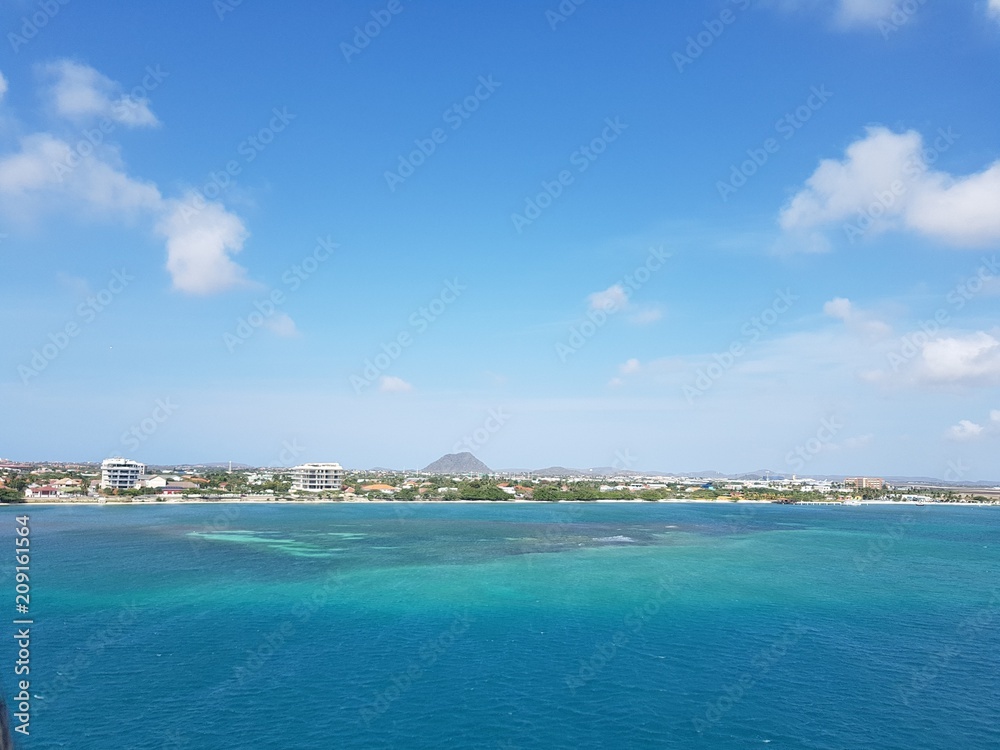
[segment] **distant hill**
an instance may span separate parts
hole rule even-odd
[[[158,465],[157,468],[165,468],[169,467],[177,469],[228,469],[231,464],[227,461],[223,462],[191,463],[184,464]],[[253,468],[251,465],[242,463],[232,462],[232,469],[237,470],[247,470]]]
[[[601,467],[593,467],[587,470],[588,473],[596,477],[629,476],[635,476],[637,472],[630,470],[622,469],[610,466],[603,466]]]
[[[786,478],[782,472],[778,472],[767,469],[762,469],[737,475],[729,475],[728,478],[745,481],[763,480],[768,479],[779,481]]]
[[[427,473],[440,474],[488,474],[492,473],[491,469],[469,452],[464,452],[455,454],[446,454],[426,467],[422,471]]]
[[[585,476],[590,475],[590,472],[582,470],[556,466],[542,469],[532,470],[529,474],[540,476],[566,477],[577,476]]]

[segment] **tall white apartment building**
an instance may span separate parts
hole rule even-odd
[[[337,463],[308,463],[291,468],[292,482],[292,491],[307,492],[334,491],[340,490],[342,486],[344,471],[341,465]]]
[[[134,489],[145,473],[145,464],[119,457],[104,459],[101,466],[101,487],[111,489]]]

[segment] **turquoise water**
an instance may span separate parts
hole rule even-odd
[[[638,504],[634,505],[268,505],[32,508],[32,724],[22,748],[196,748],[207,750],[258,748],[638,748],[983,749],[1000,747],[1000,511],[988,508],[823,508]],[[11,553],[0,578],[13,608],[13,508],[2,508],[0,526]],[[14,646],[7,637],[0,651],[0,676],[9,699],[13,694]]]

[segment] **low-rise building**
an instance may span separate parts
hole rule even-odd
[[[374,492],[393,493],[397,491],[397,488],[391,485],[380,483],[365,485],[361,487],[361,490],[365,492]]]
[[[292,486],[292,492],[307,492],[340,491],[342,486],[344,471],[339,463],[308,463],[291,468]]]
[[[192,490],[196,490],[200,489],[200,486],[192,481],[174,481],[164,485],[161,489],[161,493],[169,490],[173,490],[182,492]]]
[[[49,498],[58,497],[61,493],[59,488],[54,486],[49,485],[47,486],[42,486],[30,487],[25,490],[25,496],[29,498]]]

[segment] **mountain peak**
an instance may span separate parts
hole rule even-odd
[[[488,474],[492,473],[491,469],[469,452],[464,452],[455,454],[446,454],[423,469],[423,472],[443,474],[465,474],[469,473],[480,474]]]

